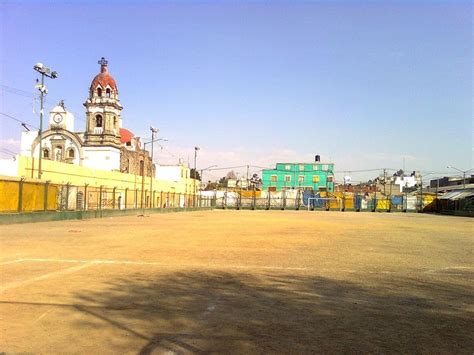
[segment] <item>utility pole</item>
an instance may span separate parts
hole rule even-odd
[[[246,175],[247,187],[247,191],[249,188],[249,165],[247,165]]]
[[[423,213],[423,182],[422,177],[420,172],[420,201],[421,199],[420,204],[420,212]]]
[[[51,69],[46,67],[41,63],[37,63],[33,67],[35,71],[39,72],[41,75],[41,85],[36,86],[40,92],[40,116],[39,139],[39,151],[38,174],[38,179],[41,179],[42,175],[42,139],[44,107],[44,97],[47,93],[47,89],[44,84],[44,77],[46,76],[52,79],[58,78],[58,73],[55,71],[51,71]]]
[[[151,146],[151,171],[150,188],[151,200],[153,201],[150,201],[150,207],[153,207],[154,203],[153,188],[153,182],[154,176],[153,172],[154,162],[153,163],[154,155],[154,136],[156,132],[157,134],[159,130],[155,128],[152,126],[150,126],[150,129],[152,133]]]
[[[193,206],[195,209],[196,205],[196,196],[197,192],[196,187],[196,182],[197,176],[196,172],[197,156],[197,151],[201,149],[197,146],[195,146],[194,163],[194,177],[193,181],[194,191]]]
[[[344,172],[343,183],[343,193],[342,204],[341,208],[342,206],[342,211],[345,211],[345,192],[346,176],[345,177],[346,173],[346,172]]]
[[[386,170],[385,168],[383,169],[384,173],[383,183],[384,189],[384,198],[386,195],[386,191],[385,187],[386,183]]]

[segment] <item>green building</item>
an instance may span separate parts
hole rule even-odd
[[[267,169],[263,170],[262,187],[263,191],[280,191],[288,189],[295,189],[319,191],[325,191],[334,192],[334,163],[322,163],[318,161],[313,163],[277,163],[275,169]]]

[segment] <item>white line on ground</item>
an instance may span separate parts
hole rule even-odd
[[[37,258],[27,258],[22,261],[29,262],[43,262],[66,263],[77,263],[100,264],[107,264],[130,265],[149,265],[165,267],[171,267],[175,268],[177,264],[169,264],[157,262],[136,261],[122,260],[101,260],[103,259],[95,260],[67,259],[59,259]],[[255,266],[243,265],[212,265],[210,266],[206,264],[198,264],[194,265],[186,265],[190,267],[223,268],[252,269],[287,270],[309,270],[313,268],[295,267],[266,266],[261,266],[253,265]]]
[[[6,265],[10,264],[17,263],[25,261],[25,259],[15,259],[17,260],[12,260],[4,262],[1,262],[0,265]]]
[[[47,314],[51,312],[53,310],[49,310],[45,312],[41,315],[41,316],[36,319],[35,323],[39,321],[44,318]]]
[[[75,272],[90,266],[94,264],[86,263],[85,264],[53,272],[33,278],[25,280],[14,282],[9,283],[1,286],[0,288],[0,292],[4,292],[4,291],[37,281],[39,281],[53,277],[74,272]]]

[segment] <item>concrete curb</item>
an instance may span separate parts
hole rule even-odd
[[[141,209],[106,210],[71,211],[55,211],[39,212],[17,213],[0,214],[0,225],[5,224],[33,223],[37,222],[56,221],[66,220],[85,219],[111,217],[117,217],[124,216],[163,213],[181,212],[202,211],[212,210],[212,207],[204,207],[200,208],[173,208]]]

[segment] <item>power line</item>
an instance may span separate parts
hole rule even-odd
[[[37,129],[39,128],[29,123],[27,123],[15,117],[5,113],[1,112],[0,113],[0,114],[19,123],[23,125],[24,124],[32,127]]]
[[[18,154],[17,152],[14,152],[8,149],[4,148],[1,148],[0,146],[0,153],[2,153],[8,155],[14,156]]]
[[[17,88],[12,87],[5,85],[1,84],[0,88],[2,91],[14,94],[20,96],[32,99],[36,101],[37,99],[36,94],[32,92],[27,91]],[[52,103],[60,101],[53,97],[46,98],[48,97],[44,98],[44,101],[50,103],[51,105]],[[74,117],[79,119],[82,121],[86,122],[86,121],[83,117],[77,116],[79,117]]]

